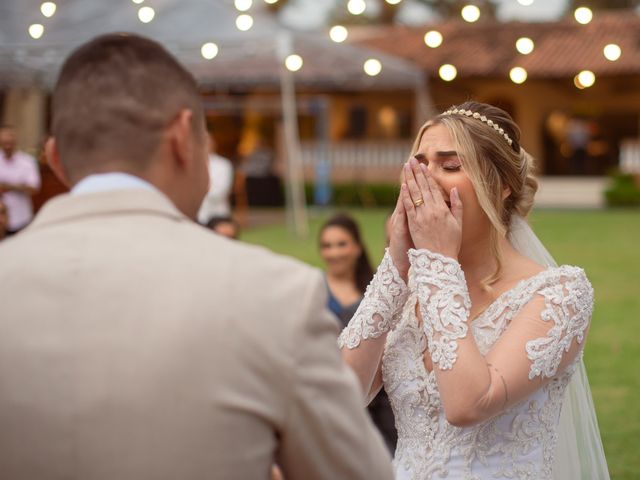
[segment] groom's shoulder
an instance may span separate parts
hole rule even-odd
[[[227,239],[208,230],[194,225],[192,234],[198,237],[198,244],[197,253],[192,250],[189,254],[197,254],[200,258],[205,269],[215,265],[216,269],[232,277],[250,277],[254,280],[268,278],[270,288],[275,283],[289,282],[320,281],[322,274],[318,269],[291,257],[274,252],[264,247],[250,244],[240,241]]]

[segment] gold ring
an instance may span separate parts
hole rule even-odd
[[[424,199],[422,198],[420,198],[413,202],[415,207],[420,207],[418,206],[424,205]]]

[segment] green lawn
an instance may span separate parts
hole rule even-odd
[[[531,222],[536,232],[559,263],[579,265],[585,269],[595,289],[596,305],[585,356],[605,449],[612,479],[640,479],[640,375],[637,369],[640,358],[640,336],[636,332],[640,319],[640,210],[615,211],[537,211],[532,215]],[[290,255],[317,266],[321,266],[316,247],[317,230],[327,214],[315,213],[311,215],[311,236],[306,242],[292,238],[281,224],[247,230],[242,237],[245,241],[266,246],[274,251]],[[372,209],[350,211],[360,222],[372,262],[378,262],[382,256],[384,241],[383,227],[387,210]]]

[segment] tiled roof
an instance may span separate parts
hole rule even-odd
[[[505,77],[513,66],[521,66],[527,70],[529,78],[561,78],[572,77],[581,70],[588,69],[599,75],[610,76],[617,75],[640,74],[640,16],[631,10],[595,12],[592,22],[587,25],[578,24],[572,17],[549,23],[532,23],[487,21],[470,24],[457,19],[419,28],[412,28],[404,26],[378,27],[363,27],[353,32],[350,37],[354,42],[414,61],[430,76],[437,76],[439,66],[448,62],[457,68],[459,77]],[[426,46],[422,37],[429,30],[438,30],[445,39],[440,47],[433,49]],[[523,55],[517,52],[514,42],[521,37],[529,37],[535,42],[535,49],[530,55]],[[622,57],[613,63],[603,56],[603,47],[610,43],[616,43],[622,48]]]

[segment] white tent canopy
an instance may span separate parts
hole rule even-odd
[[[62,61],[75,47],[100,34],[110,32],[131,32],[150,37],[160,42],[179,58],[196,76],[204,86],[233,86],[278,85],[280,64],[276,51],[276,37],[283,28],[261,0],[256,0],[248,12],[254,19],[253,27],[244,33],[236,28],[235,21],[239,13],[231,0],[147,0],[138,6],[130,0],[58,0],[56,14],[46,19],[40,11],[41,0],[3,0],[0,4],[0,87],[36,85],[50,89]],[[330,89],[411,88],[421,79],[420,71],[413,65],[401,59],[353,45],[333,43],[325,32],[289,32],[292,37],[292,51],[302,56],[305,65],[295,76],[297,84]],[[364,61],[372,56],[381,61],[383,69],[379,76],[370,77],[363,72]],[[215,42],[220,51],[213,60],[205,60],[199,51],[205,42]],[[155,18],[148,24],[139,21],[137,11],[144,5],[155,9]],[[44,33],[40,39],[32,39],[27,29],[35,22],[44,25]]]

